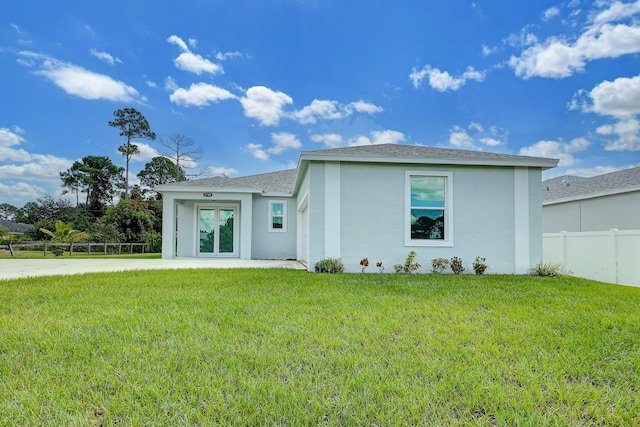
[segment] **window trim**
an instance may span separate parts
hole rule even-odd
[[[268,232],[274,232],[287,233],[287,208],[288,204],[286,200],[269,200],[268,207],[269,205],[268,212]],[[273,206],[277,204],[281,204],[283,206],[282,211],[282,228],[273,228],[273,221],[274,217],[278,217],[280,215],[274,216],[273,213]]]
[[[405,203],[404,234],[405,246],[410,247],[414,246],[418,247],[453,247],[453,236],[453,172],[449,171],[407,170],[405,173]],[[445,223],[445,240],[411,239],[411,177],[430,177],[445,178],[445,205],[444,209]]]

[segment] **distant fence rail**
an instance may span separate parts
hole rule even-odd
[[[66,243],[32,242],[7,245],[0,245],[0,249],[6,249],[10,251],[13,257],[13,249],[30,248],[33,250],[42,250],[45,257],[49,251],[53,251],[53,248],[57,248],[61,247],[71,255],[75,252],[82,252],[90,255],[98,253],[106,255],[109,254],[119,254],[126,253],[130,254],[137,253],[145,253],[148,249],[148,243],[90,243],[86,242]]]
[[[608,231],[592,232],[575,232],[543,233],[543,262],[559,264],[567,271],[576,276],[610,283],[640,286],[640,230],[621,230],[613,229]]]

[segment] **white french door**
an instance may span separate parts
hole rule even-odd
[[[202,256],[237,256],[238,252],[237,247],[238,226],[237,221],[237,208],[226,206],[203,206],[198,208],[198,213],[197,224],[198,228],[197,239],[197,255]]]

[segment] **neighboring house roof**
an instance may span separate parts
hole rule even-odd
[[[16,223],[11,221],[4,220],[0,220],[0,228],[5,228],[9,230],[9,232],[14,233],[22,233],[27,230],[33,227],[32,226],[31,224]]]
[[[630,169],[599,175],[590,178],[567,175],[547,180],[542,182],[543,204],[551,204],[604,196],[634,191],[640,191],[640,167],[636,167]]]
[[[222,191],[250,192],[276,194],[293,194],[303,174],[298,172],[304,170],[310,161],[340,161],[382,163],[426,164],[505,166],[538,167],[545,169],[557,166],[558,160],[545,158],[473,151],[393,144],[373,145],[349,147],[308,151],[301,152],[297,169],[288,170],[234,178],[214,177],[157,186],[156,191],[201,191],[206,188]]]

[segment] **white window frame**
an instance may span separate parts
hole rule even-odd
[[[286,200],[269,200],[268,217],[268,232],[280,232],[284,233],[287,232],[287,208],[288,204]],[[273,210],[273,205],[280,204],[283,206],[282,213],[283,211],[282,218],[282,222],[283,228],[273,228],[273,217],[274,219]]]
[[[405,171],[405,237],[405,246],[410,247],[414,246],[427,247],[453,247],[453,172],[439,171]],[[445,177],[445,205],[444,209],[445,227],[445,239],[441,240],[419,239],[411,239],[411,177]]]

